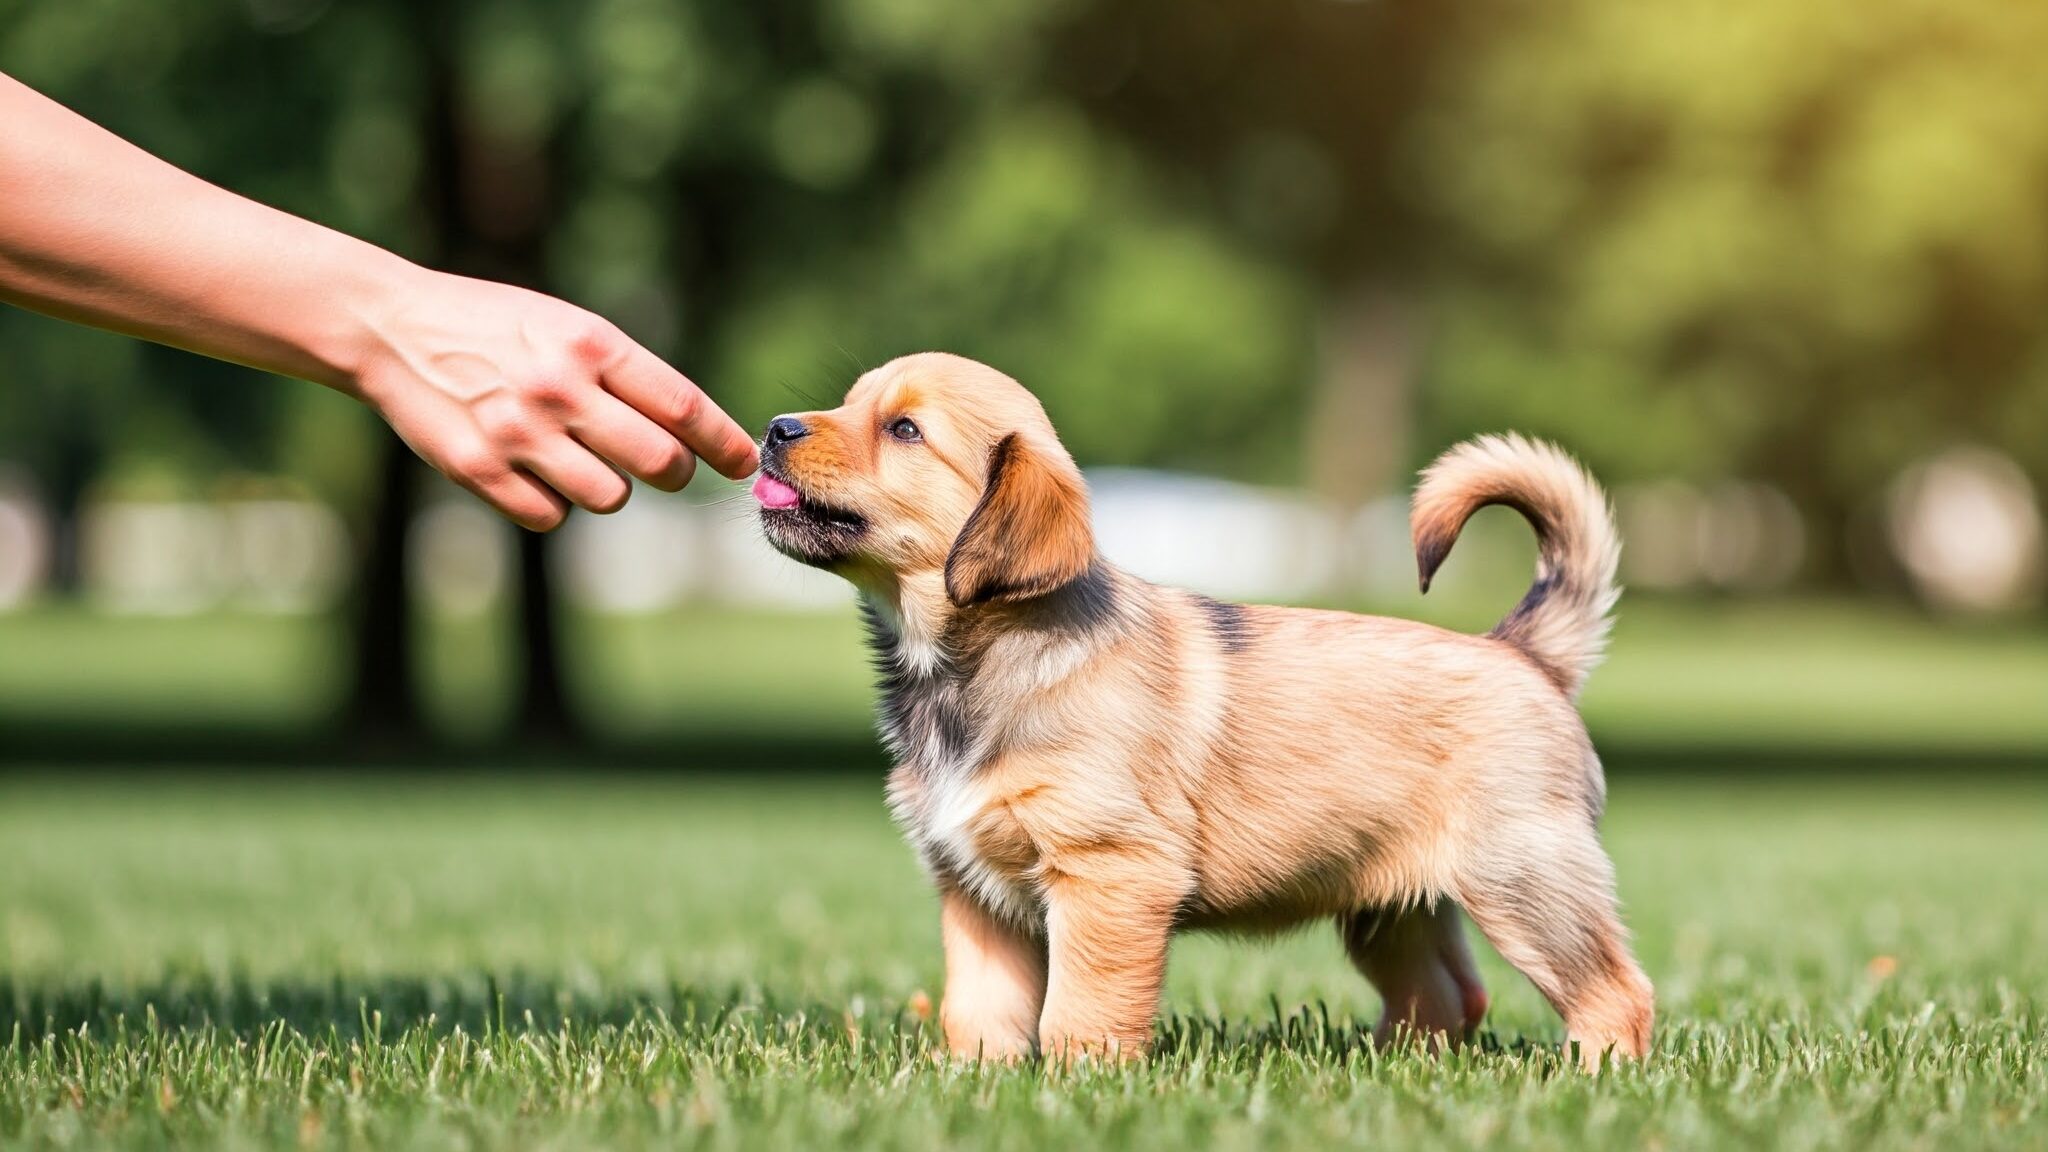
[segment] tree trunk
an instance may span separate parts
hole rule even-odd
[[[562,644],[548,562],[550,536],[521,530],[519,539],[518,634],[523,642],[513,722],[514,732],[523,748],[558,747],[575,743],[583,735],[569,704],[563,672]]]
[[[1399,486],[1408,462],[1414,417],[1414,380],[1418,347],[1417,322],[1413,309],[1389,286],[1368,283],[1337,294],[1327,307],[1322,330],[1317,383],[1309,408],[1310,422],[1306,438],[1311,490],[1341,509],[1352,512]]]
[[[420,199],[426,235],[421,258],[451,271],[534,287],[544,286],[544,242],[549,221],[550,141],[497,139],[474,123],[464,105],[458,5],[444,0],[423,0],[397,9],[414,32],[426,85]],[[416,743],[427,735],[415,679],[414,641],[418,634],[407,584],[405,545],[422,468],[396,436],[391,437],[381,469],[380,498],[365,555],[356,635],[357,665],[349,719],[357,730],[384,746]],[[561,647],[544,536],[523,532],[519,541],[518,638],[522,651],[515,661],[513,737],[527,744],[568,742],[577,734],[561,674]]]
[[[348,717],[351,738],[368,749],[384,753],[412,751],[424,743],[429,735],[421,712],[413,647],[416,625],[407,579],[406,545],[422,466],[397,434],[386,434],[379,447],[378,495],[361,564],[355,623],[355,668]]]
[[[428,60],[429,122],[427,149],[432,227],[448,270],[546,291],[545,243],[552,221],[555,188],[552,139],[511,136],[481,119],[464,100],[463,63],[453,5],[441,2],[422,18]],[[580,734],[567,696],[547,535],[521,531],[518,543],[516,642],[521,650],[513,662],[515,707],[508,736],[526,748],[572,743]]]
[[[49,471],[47,492],[50,533],[47,589],[54,597],[71,601],[84,591],[81,558],[82,514],[86,489],[103,463],[97,444],[83,432],[85,416],[78,405],[69,405],[73,423],[58,433]]]

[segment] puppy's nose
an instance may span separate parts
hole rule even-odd
[[[777,417],[768,425],[765,435],[765,444],[770,447],[777,446],[803,438],[809,434],[809,428],[798,418],[786,415]]]

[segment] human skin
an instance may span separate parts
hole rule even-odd
[[[150,155],[7,76],[0,76],[0,301],[334,388],[372,407],[425,460],[525,528],[551,530],[573,505],[607,513],[625,504],[632,476],[671,492],[688,483],[699,456],[728,477],[744,477],[758,464],[753,440],[692,382],[597,315],[544,294],[425,269],[383,249],[225,191]]]

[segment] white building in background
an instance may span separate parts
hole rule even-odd
[[[185,615],[222,607],[289,613],[319,611],[332,605],[344,589],[351,571],[347,536],[339,518],[328,506],[313,501],[276,499],[217,502],[114,500],[87,505],[80,516],[79,559],[81,579],[88,597],[109,611],[149,615]]]
[[[1236,599],[1299,600],[1329,594],[1341,584],[1346,544],[1344,524],[1337,516],[1305,496],[1206,478],[1125,470],[1106,470],[1089,473],[1099,547],[1110,560],[1148,579]],[[762,540],[752,500],[740,489],[720,486],[706,502],[689,502],[643,490],[614,517],[574,516],[557,555],[568,593],[583,607],[624,614],[660,611],[689,601],[798,611],[841,610],[853,595],[843,580],[783,558]],[[465,562],[451,555],[441,560],[423,557],[426,567],[455,569]],[[423,582],[432,586],[437,578],[422,570]]]
[[[701,587],[703,599],[724,604],[803,611],[841,610],[852,602],[854,592],[842,579],[791,560],[772,549],[762,538],[751,497],[737,501],[693,506],[698,528],[705,542],[706,579]]]
[[[1326,595],[1340,588],[1346,561],[1345,524],[1331,509],[1301,493],[1255,487],[1206,477],[1105,468],[1088,473],[1099,549],[1113,562],[1146,579],[1236,600],[1299,601]]]
[[[78,542],[80,579],[91,600],[110,611],[144,615],[187,615],[213,608],[224,599],[226,585],[224,523],[216,506],[196,502],[116,501],[91,504],[82,511]]]
[[[1361,598],[1385,603],[1414,595],[1415,573],[1405,494],[1389,496],[1346,518],[1305,494],[1179,474],[1111,469],[1089,473],[1098,544],[1107,558],[1145,578],[1230,599],[1273,602]],[[333,511],[309,500],[107,501],[88,506],[81,521],[80,572],[89,597],[108,610],[178,615],[224,608],[290,613],[321,611],[335,604],[354,572],[346,532]],[[684,498],[643,490],[618,515],[572,517],[552,555],[566,595],[581,608],[621,615],[656,613],[694,602],[793,611],[842,611],[852,594],[842,580],[782,558],[762,541],[752,500],[737,485],[705,482]],[[2040,511],[2025,475],[2005,457],[1972,448],[1939,456],[1907,472],[1890,494],[1887,527],[1902,565],[1929,602],[1958,608],[1999,610],[2039,597],[2045,569]],[[1797,572],[1805,544],[1802,519],[1781,492],[1756,484],[1726,483],[1700,489],[1668,481],[1618,490],[1624,538],[1624,580],[1640,586],[1678,589],[1704,585],[1756,593],[1780,586]],[[453,487],[421,511],[411,528],[410,581],[435,612],[460,616],[483,611],[504,598],[514,577],[514,528]],[[1508,601],[1526,582],[1533,546],[1527,527],[1506,514],[1475,520],[1445,569],[1441,587],[1453,597],[1482,594]],[[0,482],[0,611],[25,602],[40,590],[51,554],[48,520],[24,489]]]
[[[642,488],[621,510],[608,516],[573,515],[562,529],[554,569],[562,583],[565,594],[581,605],[597,611],[620,614],[644,614],[673,607],[693,595],[701,585],[706,541],[694,507]]]
[[[693,502],[641,487],[621,512],[608,516],[575,515],[564,530],[555,560],[566,594],[580,606],[601,612],[630,615],[657,612],[694,601],[801,611],[842,608],[852,599],[850,589],[836,577],[799,565],[774,552],[761,537],[752,500],[741,486],[707,483],[692,491],[710,498]]]
[[[47,578],[52,554],[52,540],[49,521],[27,484],[0,470],[0,613],[26,604],[38,594]]]
[[[308,500],[237,500],[222,505],[228,602],[234,606],[257,611],[281,613],[308,613],[324,610],[337,603],[349,585],[353,567],[349,536],[340,518],[328,505]]]
[[[509,592],[514,568],[515,528],[480,503],[452,487],[418,511],[408,529],[406,554],[408,588],[435,615],[470,618],[488,611]]]

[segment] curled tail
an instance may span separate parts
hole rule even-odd
[[[1609,615],[1619,595],[1616,576],[1620,545],[1607,500],[1595,481],[1573,458],[1550,444],[1511,434],[1483,436],[1449,449],[1424,471],[1413,501],[1410,524],[1424,593],[1470,516],[1485,505],[1506,505],[1521,513],[1534,527],[1540,545],[1536,579],[1519,605],[1488,634],[1525,652],[1570,696],[1575,697],[1604,652],[1611,621]]]

